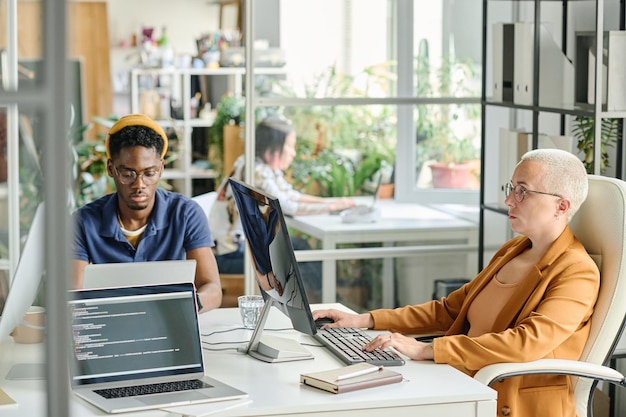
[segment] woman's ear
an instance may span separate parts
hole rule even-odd
[[[558,205],[557,210],[559,215],[561,214],[565,214],[569,209],[571,205],[571,201],[565,198],[560,198],[558,202]]]
[[[264,162],[268,165],[273,168],[280,168],[276,165],[280,163],[280,153],[275,150],[273,151],[269,149],[264,152],[263,157]]]

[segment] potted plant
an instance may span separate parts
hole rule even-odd
[[[284,108],[284,116],[291,120],[298,136],[296,157],[291,167],[290,174],[296,187],[304,189],[309,193],[324,196],[347,196],[374,191],[375,186],[367,186],[376,183],[374,176],[385,167],[393,167],[395,160],[395,119],[391,106],[293,106]],[[387,85],[393,77],[387,67],[391,63],[365,68],[363,74],[349,75],[340,73],[335,66],[330,67],[320,73],[299,92],[279,80],[272,86],[275,92],[282,97],[301,97],[314,98],[321,94],[325,96],[338,96],[367,97],[371,90],[376,89],[378,85]],[[388,175],[383,178],[393,182],[393,177]]]
[[[243,144],[240,140],[243,136],[243,130],[242,125],[244,120],[245,110],[245,98],[228,93],[222,97],[216,108],[216,115],[209,134],[209,161],[216,171],[228,175],[226,170],[230,170],[234,161],[238,155],[243,152]],[[225,162],[225,150],[228,146],[228,152],[229,160]]]
[[[577,141],[577,149],[582,152],[584,156],[582,160],[588,173],[593,173],[595,124],[593,117],[576,116],[574,120],[574,124],[572,132]],[[601,121],[601,150],[600,175],[610,166],[610,160],[608,152],[608,147],[614,147],[618,140],[622,135],[623,125],[620,119],[610,118],[603,118]]]
[[[290,174],[296,187],[306,189],[310,192],[317,194],[331,197],[348,196],[355,196],[367,181],[388,164],[389,157],[382,154],[373,154],[363,157],[354,158],[331,149],[324,149],[315,155],[303,155],[292,163]]]
[[[442,156],[436,161],[429,164],[432,176],[432,183],[434,188],[460,188],[464,189],[473,188],[478,188],[479,184],[480,162],[477,148],[473,142],[473,138],[466,137],[461,139],[448,140]]]
[[[480,171],[478,121],[479,110],[473,105],[417,105],[416,142],[416,164],[419,170],[425,169],[429,170],[433,188],[477,188],[479,184],[478,178]],[[471,62],[461,62],[452,57],[445,58],[440,67],[433,69],[430,63],[428,41],[422,38],[419,45],[416,66],[416,83],[418,97],[429,97],[436,93],[440,96],[447,97],[470,94],[472,92],[468,84],[476,76]],[[439,82],[434,84],[435,79]]]

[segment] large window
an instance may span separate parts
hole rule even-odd
[[[257,29],[255,59],[260,61],[276,47],[285,58],[285,76],[268,84],[257,81],[256,103],[257,115],[276,109],[293,120],[298,130],[301,163],[312,165],[321,151],[325,164],[332,153],[339,159],[351,156],[357,167],[367,160],[378,159],[384,180],[396,183],[396,199],[426,202],[477,202],[480,167],[480,109],[481,3],[477,0],[466,1],[442,0],[435,1],[417,0],[282,0],[278,2],[279,20],[277,31],[265,42],[266,28]],[[255,1],[255,10],[263,10],[277,2],[270,0]],[[452,169],[452,182],[444,183],[446,171]],[[367,192],[367,181],[364,188],[352,190],[357,194]]]
[[[270,62],[272,56],[284,59],[284,73],[278,77],[268,77],[255,70],[253,100],[248,100],[257,120],[272,112],[278,112],[292,120],[298,133],[297,156],[289,172],[296,185],[311,193],[329,196],[371,194],[379,181],[395,185],[395,200],[399,202],[477,204],[480,175],[481,2],[477,0],[458,2],[451,0],[254,0],[254,69]],[[473,261],[463,252],[453,264],[458,270],[450,270],[449,254],[421,254],[417,246],[434,244],[432,232],[426,231],[422,240],[414,236],[405,244],[417,248],[413,256],[382,254],[386,259],[368,259],[369,253],[385,251],[378,242],[371,243],[362,235],[337,248],[363,251],[363,258],[330,260],[321,255],[325,268],[330,261],[337,286],[337,299],[357,310],[425,301],[430,298],[433,280],[437,278],[467,276],[474,273]],[[444,168],[452,168],[452,182],[442,186],[437,182]],[[390,299],[384,287],[390,275],[397,280],[397,289]],[[468,242],[454,235],[441,246]],[[324,249],[328,246],[308,236],[311,246]],[[399,246],[396,242],[387,242],[386,246]]]

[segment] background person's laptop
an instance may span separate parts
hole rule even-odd
[[[204,365],[193,283],[113,288],[70,291],[69,306],[71,317],[71,346],[70,369],[72,392],[108,413],[114,413],[241,398],[246,397],[246,393],[204,375]]]
[[[195,277],[196,261],[192,259],[188,260],[176,260],[162,261],[88,264],[84,270],[83,288],[88,289],[115,287],[192,282],[193,284]]]

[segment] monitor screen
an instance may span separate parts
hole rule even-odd
[[[11,285],[0,318],[0,342],[6,340],[14,329],[21,323],[22,319],[36,297],[44,271],[44,206],[42,202],[38,207],[33,218],[29,232],[14,275],[11,281]]]
[[[316,334],[316,326],[312,316],[306,292],[294,253],[291,241],[278,199],[260,190],[233,178],[229,180],[238,209],[247,244],[250,251],[256,280],[265,301],[265,306],[249,345],[249,350],[253,351],[259,343],[265,320],[270,308],[274,306],[289,317],[295,330],[311,335]]]

